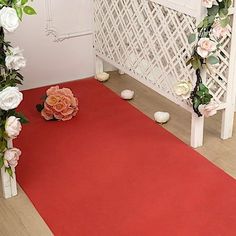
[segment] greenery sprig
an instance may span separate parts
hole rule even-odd
[[[5,38],[5,32],[14,32],[20,23],[17,21],[22,21],[24,13],[28,15],[33,15],[37,12],[28,4],[30,0],[0,0],[0,169],[4,167],[6,172],[11,176],[13,176],[13,169],[16,165],[20,154],[20,150],[16,148],[8,148],[8,140],[16,138],[21,129],[21,125],[28,122],[24,115],[16,111],[16,109],[23,98],[16,86],[23,83],[24,76],[19,71],[25,65],[25,61],[21,51],[18,47],[14,48]],[[12,105],[7,102],[10,97],[12,100]]]
[[[210,73],[211,72],[210,68],[215,65],[219,64],[220,60],[217,55],[220,46],[219,41],[221,37],[226,37],[228,30],[228,26],[230,23],[229,9],[232,4],[232,0],[202,0],[203,4],[207,9],[207,14],[197,27],[197,32],[190,35],[189,36],[188,40],[190,44],[194,43],[192,57],[187,61],[187,65],[191,64],[192,68],[196,71],[196,77],[197,79],[194,90],[192,92],[190,98],[193,105],[193,109],[198,116],[202,116],[202,114],[199,110],[199,105],[206,105],[210,103],[213,97],[210,92],[206,85],[203,84],[201,73],[204,67],[208,69]]]

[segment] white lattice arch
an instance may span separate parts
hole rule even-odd
[[[176,95],[173,88],[177,81],[183,80],[195,80],[194,71],[185,63],[191,54],[192,49],[187,40],[187,36],[196,29],[196,25],[202,18],[205,13],[201,6],[201,0],[186,1],[162,0],[94,0],[95,16],[95,39],[94,43],[97,59],[96,64],[97,72],[101,72],[103,60],[113,65],[169,99],[192,113],[192,131],[191,146],[196,147],[201,146],[203,141],[203,134],[204,118],[199,118],[193,113],[191,105],[189,102]],[[236,41],[236,27],[233,23],[230,32],[226,38],[222,40],[221,52],[218,55],[222,62],[218,67],[214,76],[205,73],[203,77],[213,96],[216,102],[220,104],[219,110],[223,110],[222,132],[221,137],[226,139],[232,136],[233,119],[234,111],[235,93],[234,89],[235,85],[234,75],[235,57],[234,53]],[[235,13],[233,17],[234,8],[231,8],[232,22],[236,22]]]

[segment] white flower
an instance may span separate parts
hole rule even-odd
[[[215,102],[210,102],[209,104],[205,105],[200,105],[198,109],[199,109],[200,113],[206,117],[210,117],[216,114],[217,112],[217,108],[220,106]]]
[[[10,7],[3,7],[0,11],[0,26],[4,27],[3,28],[9,32],[13,32],[14,31],[18,28],[19,24],[19,19],[17,15],[16,10]]]
[[[19,104],[20,104],[23,99],[23,95],[19,90],[17,87],[8,87],[1,91],[0,92],[0,109],[7,111],[13,109],[17,108]]]
[[[175,86],[174,88],[175,92],[178,96],[182,96],[184,99],[188,99],[190,97],[192,90],[192,84],[188,81],[179,81]]]
[[[12,48],[8,49],[11,51],[7,52],[5,62],[8,69],[18,70],[26,66],[26,62],[23,56],[22,51],[19,47],[14,47],[16,48]]]
[[[227,27],[222,27],[219,21],[216,21],[213,26],[213,31],[212,31],[214,36],[218,39],[222,37],[225,37],[229,31]]]
[[[21,151],[19,149],[15,148],[11,148],[11,149],[6,150],[4,154],[4,163],[5,167],[9,168],[10,167],[16,167],[18,163],[19,158],[21,154]]]
[[[215,51],[217,48],[217,43],[208,38],[201,38],[198,43],[197,53],[203,58],[207,58],[211,52]]]
[[[11,117],[7,118],[5,125],[5,130],[8,137],[12,139],[16,138],[19,134],[22,128],[20,121],[19,121],[20,119],[14,116],[9,116]]]

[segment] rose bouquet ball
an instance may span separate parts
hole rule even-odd
[[[40,111],[42,116],[47,120],[59,120],[66,121],[72,119],[77,113],[79,109],[78,106],[78,99],[77,99],[69,88],[61,88],[60,90],[59,86],[53,86],[46,91],[46,97],[43,103],[38,105],[37,106],[38,111]]]

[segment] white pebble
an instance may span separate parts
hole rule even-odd
[[[123,98],[125,100],[129,100],[133,99],[134,95],[134,91],[130,90],[123,90],[121,93],[121,98]]]
[[[154,114],[154,118],[156,122],[162,124],[167,123],[170,119],[170,114],[167,112],[159,112],[161,111],[157,112]]]
[[[98,81],[103,82],[107,81],[109,79],[110,75],[108,73],[104,72],[97,74],[95,77]]]

